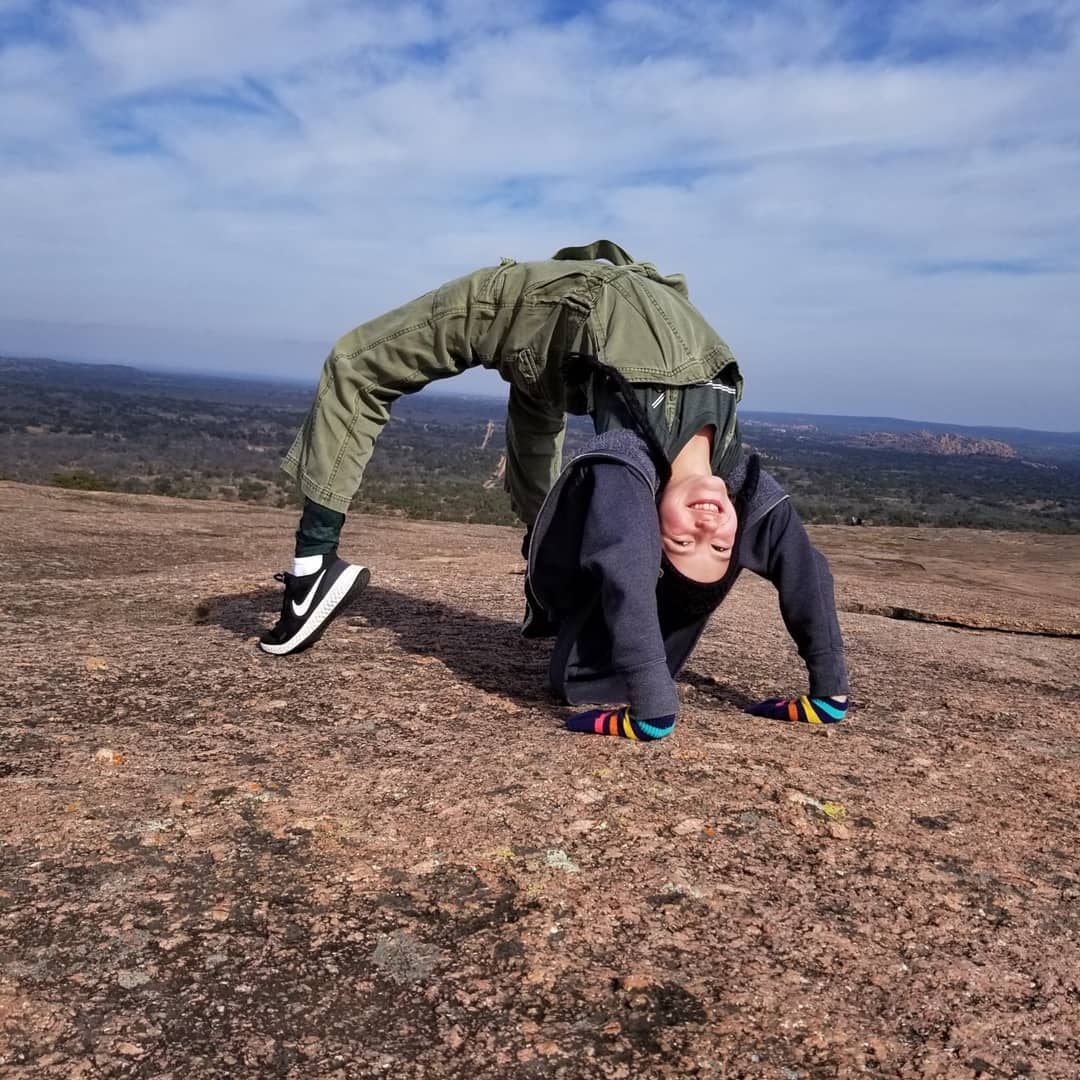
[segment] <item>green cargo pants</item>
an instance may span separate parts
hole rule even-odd
[[[737,366],[727,346],[690,303],[681,277],[662,278],[649,263],[635,263],[622,249],[605,240],[586,247],[562,249],[552,260],[524,264],[509,260],[455,280],[350,332],[338,341],[325,362],[314,403],[282,466],[310,500],[346,513],[395,399],[477,365],[496,370],[509,383],[506,486],[516,513],[530,525],[560,468],[567,412],[584,413],[590,409],[585,389],[566,386],[562,363],[570,353],[584,352],[617,369],[631,382],[676,387],[707,381],[725,371],[728,379],[741,386]]]

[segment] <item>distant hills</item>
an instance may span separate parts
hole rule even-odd
[[[14,385],[44,385],[107,389],[128,393],[159,393],[174,396],[208,395],[217,400],[242,400],[254,404],[269,400],[308,403],[314,388],[314,381],[217,376],[148,370],[127,365],[71,362],[48,358],[0,356],[0,381]],[[983,425],[968,425],[876,416],[871,417],[750,410],[740,410],[744,426],[760,425],[790,432],[826,436],[859,435],[869,433],[908,435],[925,433],[957,435],[969,440],[1004,443],[1018,449],[1029,445],[1060,444],[1080,451],[1080,432],[1058,432],[1024,428]],[[490,399],[452,393],[446,383],[439,387],[439,397],[462,397],[477,401]],[[922,448],[913,443],[908,448],[921,453]]]
[[[760,417],[780,414],[744,413],[743,432],[766,431],[808,441],[815,438],[853,447],[886,449],[911,453],[950,456],[980,456],[1021,459],[1023,451],[1029,450],[1052,458],[1080,456],[1080,435],[1017,429],[985,428],[941,425],[893,419],[842,417],[800,417],[797,423],[788,423]],[[1045,462],[1028,462],[1055,467]]]
[[[296,493],[277,467],[309,405],[314,384],[153,372],[122,365],[81,364],[49,359],[0,357],[0,476],[6,479],[286,506],[296,502]],[[985,527],[1063,532],[1080,531],[1080,433],[1057,433],[1018,428],[979,427],[889,418],[742,411],[743,439],[788,490],[807,521]],[[514,519],[500,485],[504,460],[504,399],[428,392],[401,398],[378,445],[356,508],[437,519],[511,524]],[[574,417],[569,426],[565,451],[571,456],[590,434],[588,418]]]
[[[876,416],[871,417],[804,413],[790,413],[754,410],[744,410],[741,414],[745,420],[793,430],[801,429],[836,435],[853,434],[869,431],[900,434],[924,431],[935,433],[955,433],[978,439],[998,440],[1021,445],[1031,442],[1042,442],[1046,437],[1080,448],[1080,432],[1057,432],[1034,429],[985,425],[968,425]]]

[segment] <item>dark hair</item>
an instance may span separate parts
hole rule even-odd
[[[657,584],[658,606],[676,611],[690,619],[696,619],[711,613],[720,604],[729,588],[727,571],[718,581],[708,583],[696,582],[680,572],[670,561],[667,555],[663,553],[661,561],[661,574]]]

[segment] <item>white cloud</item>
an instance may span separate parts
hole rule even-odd
[[[389,5],[328,0],[266,0],[256,18],[241,0],[172,0],[153,4],[56,4],[48,34],[23,31],[0,54],[0,219],[7,256],[0,271],[0,316],[33,320],[204,330],[208,333],[329,341],[353,324],[457,274],[505,255],[530,259],[605,234],[663,267],[687,271],[694,297],[745,361],[752,405],[1040,423],[1056,403],[1056,426],[1080,427],[1080,402],[1071,368],[1080,349],[1080,218],[1080,102],[1077,3],[1030,0],[1017,4],[924,3],[892,8],[888,25],[864,25],[872,8],[853,3],[746,5],[685,0],[599,4],[562,23],[542,21],[542,6],[468,2]],[[1019,405],[1005,385],[1019,353],[1027,354],[1040,394]],[[1034,27],[1025,53],[1010,36],[1022,16]],[[932,382],[934,394],[914,395],[914,385]]]
[[[179,82],[277,75],[313,63],[332,63],[335,58],[368,47],[391,49],[432,40],[435,33],[430,16],[416,4],[353,6],[299,3],[294,0],[262,0],[256,9],[244,0],[190,0],[186,3],[144,4],[134,18],[123,9],[72,8],[68,18],[76,41],[117,91],[134,92]]]

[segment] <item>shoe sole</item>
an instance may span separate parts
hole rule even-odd
[[[260,650],[273,655],[284,655],[302,650],[314,644],[322,635],[328,626],[367,585],[370,579],[370,571],[364,566],[349,566],[340,576],[296,634],[285,642],[278,644],[259,643]]]

